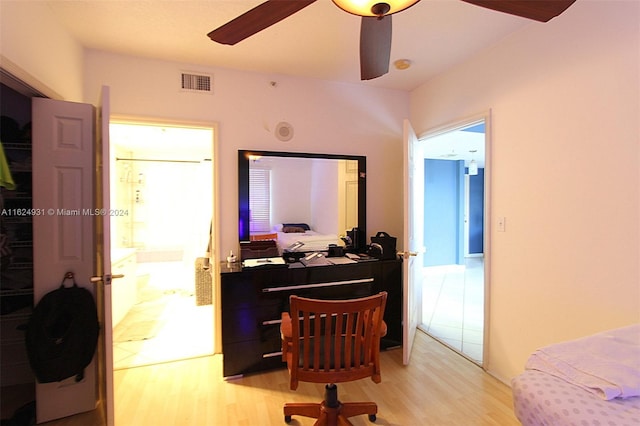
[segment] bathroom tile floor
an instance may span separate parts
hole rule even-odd
[[[484,262],[482,257],[471,257],[466,259],[464,265],[449,265],[425,268],[425,272],[423,284],[422,322],[420,328],[437,339],[481,365],[483,352],[484,312]]]
[[[194,275],[192,270],[181,262],[138,263],[138,301],[113,331],[114,369],[116,370],[160,363],[213,354],[213,305],[196,306]]]

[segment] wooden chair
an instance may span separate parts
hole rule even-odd
[[[386,325],[383,320],[387,296],[386,291],[376,295],[352,300],[321,300],[290,296],[290,313],[283,313],[281,328],[283,360],[287,362],[290,375],[290,389],[297,389],[299,381],[326,383],[324,399],[321,403],[285,403],[284,408],[284,420],[289,424],[292,415],[299,415],[318,419],[315,425],[352,425],[346,418],[358,415],[367,414],[372,422],[376,420],[377,406],[374,402],[350,402],[342,403],[338,400],[336,383],[356,380],[368,377],[377,384],[381,381],[380,364],[380,338],[386,334]]]

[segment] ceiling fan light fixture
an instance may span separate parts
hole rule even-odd
[[[377,0],[333,0],[334,3],[340,8],[349,13],[359,16],[367,17],[384,16],[393,14],[405,10],[419,1],[420,0],[387,0],[383,1]]]
[[[472,176],[478,175],[478,165],[474,158],[469,162],[468,169],[468,173],[471,177]]]

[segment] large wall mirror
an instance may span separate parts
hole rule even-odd
[[[362,235],[366,230],[366,157],[345,155],[243,150],[238,150],[239,224],[239,242],[249,241],[252,235],[259,235],[281,230],[282,224],[307,224],[312,231],[322,234],[344,236],[347,230],[357,227]]]

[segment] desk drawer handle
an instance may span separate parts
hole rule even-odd
[[[270,287],[262,289],[262,292],[266,293],[273,292],[277,292],[293,290],[306,289],[326,287],[346,285],[357,284],[370,283],[374,281],[374,278],[365,278],[367,279],[362,279],[330,282],[301,285],[292,286],[276,287]]]

